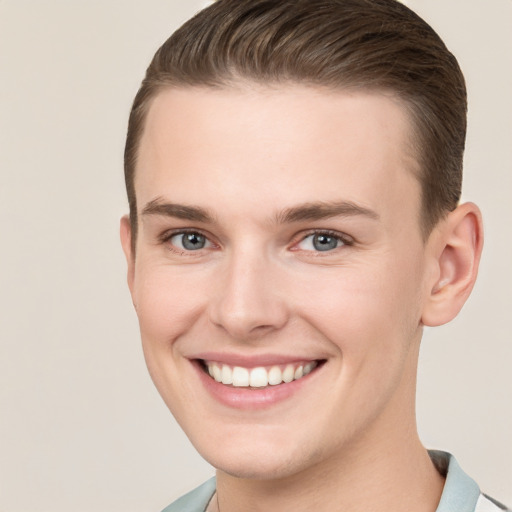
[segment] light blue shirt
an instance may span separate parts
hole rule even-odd
[[[483,494],[476,483],[462,470],[454,457],[446,452],[430,451],[430,456],[441,474],[446,475],[446,480],[441,499],[436,512],[497,512],[510,511],[505,506]],[[194,490],[183,496],[163,510],[162,512],[204,512],[215,491],[215,478],[212,478]]]

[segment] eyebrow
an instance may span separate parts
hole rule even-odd
[[[352,202],[348,201],[340,201],[336,202],[310,202],[287,208],[280,212],[278,212],[274,218],[275,224],[284,224],[304,221],[319,220],[340,216],[348,217],[357,216],[363,216],[377,221],[380,217],[379,214],[372,210]],[[162,198],[157,198],[148,202],[142,211],[142,216],[153,215],[159,215],[193,221],[208,223],[214,223],[214,216],[206,209],[199,207],[173,203],[164,202]]]
[[[159,215],[200,222],[209,223],[213,223],[213,216],[205,209],[200,207],[183,205],[182,204],[163,202],[162,198],[157,198],[147,203],[142,211],[142,216],[153,215]]]
[[[349,201],[339,201],[337,202],[317,202],[307,203],[289,208],[285,209],[276,216],[276,223],[289,223],[312,220],[320,220],[340,216],[348,217],[357,216],[361,216],[369,218],[377,221],[380,217],[378,213],[370,209]]]

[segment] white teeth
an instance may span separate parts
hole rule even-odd
[[[230,367],[226,365],[222,365],[221,376],[221,382],[224,384],[232,384],[233,380],[232,371]]]
[[[207,371],[214,380],[225,385],[232,385],[235,387],[243,387],[262,388],[270,385],[274,386],[283,383],[288,383],[301,378],[310,373],[318,364],[315,360],[304,364],[288,364],[284,368],[276,365],[269,368],[259,367],[249,369],[239,366],[231,367],[225,364],[220,364],[212,362],[206,362]]]
[[[249,386],[249,372],[246,368],[238,367],[234,367],[232,374],[232,382],[233,386],[238,387],[245,387]]]
[[[222,380],[222,372],[218,365],[212,365],[208,368],[210,374],[217,382],[221,382]]]
[[[291,382],[294,378],[295,368],[291,365],[287,365],[284,370],[283,373],[283,380],[286,384],[287,383]]]
[[[311,362],[304,365],[303,371],[303,375],[307,375],[308,374],[316,367],[316,363],[315,362]]]
[[[249,385],[252,387],[266,387],[268,384],[268,375],[266,370],[262,367],[258,367],[251,370],[250,374]]]
[[[282,374],[281,369],[277,366],[273,366],[268,373],[268,383],[271,385],[277,385],[282,383]]]

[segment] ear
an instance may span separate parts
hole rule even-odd
[[[422,319],[423,324],[427,326],[436,326],[444,324],[452,320],[459,312],[472,291],[477,275],[483,243],[483,230],[481,214],[477,206],[472,203],[464,203],[450,213],[435,229],[427,243],[431,245],[433,270],[431,280],[428,284],[429,293],[424,304]]]
[[[133,288],[135,268],[135,255],[133,251],[132,244],[132,233],[130,220],[128,215],[126,215],[121,218],[120,223],[120,235],[121,243],[127,262],[128,267],[127,274],[127,280],[129,288],[133,299]]]

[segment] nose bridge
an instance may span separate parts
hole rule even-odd
[[[227,331],[231,336],[237,339],[246,339],[280,328],[287,322],[287,307],[279,291],[279,285],[275,278],[277,263],[262,250],[246,246],[234,248],[226,259],[224,269],[219,275],[217,291],[211,305],[210,317],[213,323]]]

